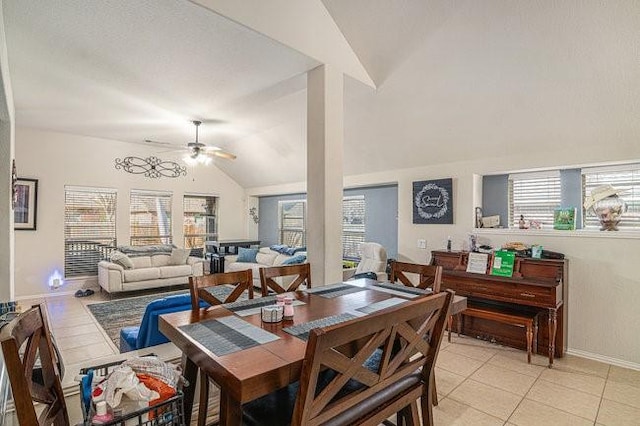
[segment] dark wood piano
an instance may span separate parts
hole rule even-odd
[[[538,353],[548,354],[550,367],[554,357],[562,357],[566,348],[565,331],[565,313],[564,300],[566,292],[567,272],[567,260],[535,259],[516,256],[513,277],[504,277],[466,272],[469,252],[432,251],[431,264],[443,266],[442,288],[455,290],[456,294],[467,297],[470,303],[487,303],[507,309],[540,310],[540,326],[538,338]],[[526,345],[526,339],[522,332],[515,327],[478,318],[468,318],[464,322],[461,332],[466,335],[483,337],[506,345],[524,349]]]

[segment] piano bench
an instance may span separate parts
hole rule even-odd
[[[494,306],[470,306],[460,314],[462,315],[479,318],[499,322],[505,324],[524,328],[526,332],[527,350],[527,360],[530,365],[531,362],[532,347],[533,353],[537,353],[538,321],[538,312],[523,312],[505,309]]]

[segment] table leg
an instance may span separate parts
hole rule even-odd
[[[191,420],[195,390],[197,383],[197,378],[198,368],[196,364],[183,354],[182,358],[183,374],[189,385],[184,390],[184,396],[185,424],[190,425]]]
[[[548,320],[549,334],[549,363],[548,367],[551,368],[553,365],[555,349],[555,344],[557,329],[557,308],[549,308]]]
[[[220,405],[219,426],[238,426],[242,424],[242,407],[239,401],[233,399],[228,392],[221,388],[220,391]]]

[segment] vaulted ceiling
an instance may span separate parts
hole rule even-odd
[[[182,146],[193,139],[192,119],[202,119],[201,140],[238,154],[237,161],[216,160],[216,164],[246,188],[305,181],[306,141],[306,72],[321,63],[323,54],[337,54],[321,41],[334,39],[335,50],[349,61],[345,89],[345,175],[470,159],[480,156],[507,155],[529,149],[550,150],[574,149],[581,144],[621,144],[634,152],[640,129],[640,3],[633,0],[610,2],[591,0],[559,2],[447,0],[308,0],[303,12],[318,14],[318,21],[307,15],[307,22],[319,22],[328,31],[316,41],[308,28],[282,13],[282,26],[293,42],[288,44],[277,33],[262,34],[261,22],[251,10],[243,10],[244,25],[201,6],[210,4],[221,9],[234,3],[223,0],[144,0],[109,2],[94,0],[4,0],[4,16],[17,125],[144,144],[146,138]],[[304,51],[296,42],[295,31],[306,41],[316,42],[315,50]],[[361,82],[368,79],[378,87],[374,89]],[[280,1],[271,6],[286,7],[288,3]],[[259,28],[248,29],[247,20]]]

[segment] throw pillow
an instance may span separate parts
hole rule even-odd
[[[237,262],[248,263],[257,263],[256,258],[257,255],[259,251],[258,249],[240,248],[238,250],[238,255],[236,260]]]
[[[190,254],[190,249],[184,249],[174,248],[171,252],[171,256],[169,260],[169,265],[185,265]]]
[[[110,257],[110,261],[121,266],[125,269],[133,269],[134,265],[130,257],[125,254],[121,252],[116,250],[111,253]]]
[[[282,262],[282,265],[286,265],[299,264],[303,263],[307,260],[305,255],[296,255]]]

